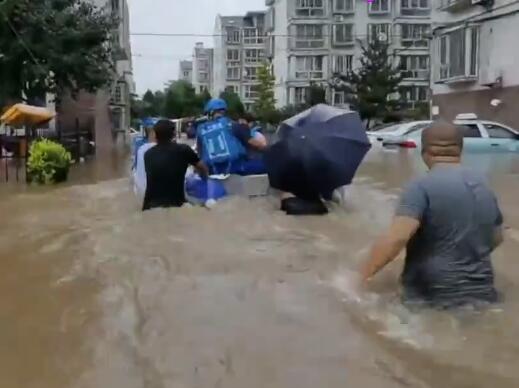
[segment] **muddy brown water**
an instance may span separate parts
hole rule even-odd
[[[396,262],[366,290],[355,289],[354,274],[373,239],[389,221],[403,182],[425,170],[414,153],[372,150],[348,193],[346,208],[336,208],[327,217],[291,218],[276,210],[277,202],[274,198],[254,199],[233,198],[208,211],[197,207],[141,213],[125,176],[127,163],[121,154],[76,168],[70,185],[47,189],[21,189],[0,182],[0,387],[21,388],[109,387],[114,388],[225,388],[406,387],[519,387],[519,323],[519,265],[516,259],[519,245],[519,158],[486,156],[468,160],[488,175],[500,198],[508,226],[506,243],[494,254],[498,285],[506,301],[486,312],[462,312],[454,315],[434,312],[410,313],[398,303],[397,280],[402,262]]]

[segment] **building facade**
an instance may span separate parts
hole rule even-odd
[[[335,92],[328,87],[330,80],[335,73],[345,73],[359,66],[362,53],[362,47],[367,45],[370,39],[377,38],[390,43],[390,51],[397,59],[404,76],[405,98],[411,103],[429,101],[429,47],[431,4],[432,0],[376,0],[369,2],[362,0],[265,0],[268,10],[266,18],[267,44],[267,56],[271,59],[276,79],[275,95],[279,106],[299,104],[305,102],[308,87],[313,83],[327,87],[329,100],[335,105],[345,105],[345,96],[341,93]]]
[[[434,33],[432,52],[432,80],[431,84],[433,112],[435,116],[451,120],[459,113],[475,113],[481,118],[502,122],[519,129],[519,111],[516,106],[519,99],[519,47],[516,41],[519,36],[519,1],[510,0],[441,0],[433,11]]]
[[[214,81],[212,93],[216,97],[225,91],[233,91],[240,96],[247,110],[251,110],[254,103],[257,98],[258,70],[266,60],[265,51],[266,47],[265,30],[265,11],[250,12],[243,16],[217,16],[215,28],[214,59],[213,75]]]
[[[193,81],[193,62],[191,61],[180,61],[179,66],[179,72],[178,79],[181,80],[192,83]]]
[[[213,78],[213,49],[204,47],[204,43],[198,42],[195,46],[193,53],[193,59],[192,63],[193,67],[192,72],[192,83],[197,93],[200,93],[205,90],[210,91],[212,90]]]

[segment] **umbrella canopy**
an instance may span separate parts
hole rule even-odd
[[[28,105],[19,103],[21,104],[16,104],[11,107],[1,116],[0,121],[12,126],[33,125],[37,125],[45,123],[51,120],[55,115],[54,113],[50,111],[45,108],[33,106]]]
[[[272,146],[265,155],[265,161],[270,181],[272,187],[304,197],[319,195],[328,196],[337,188],[351,183],[360,164],[370,147],[370,143],[361,120],[357,112],[347,111],[324,105],[318,105],[284,122],[279,133],[280,141]]]

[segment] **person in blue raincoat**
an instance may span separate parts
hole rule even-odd
[[[235,123],[227,116],[227,103],[222,99],[212,99],[207,104],[205,108],[205,112],[208,116],[209,120],[198,127],[197,134],[197,149],[204,163],[209,167],[211,174],[222,174],[226,175],[231,174],[247,175],[264,173],[265,169],[264,164],[255,162],[251,163],[247,156],[248,150],[252,149],[259,150],[263,150],[267,147],[264,142],[253,136],[249,127]]]

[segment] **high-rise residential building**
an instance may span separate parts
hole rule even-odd
[[[197,93],[200,93],[205,90],[210,92],[212,88],[213,48],[206,48],[202,42],[197,42],[193,52],[193,68],[192,83]]]
[[[212,93],[216,96],[225,91],[233,91],[240,96],[247,110],[251,109],[257,97],[258,70],[266,60],[265,53],[265,11],[249,12],[244,16],[217,16],[215,30],[214,66],[213,73],[214,82]]]
[[[180,61],[179,66],[179,72],[178,79],[192,83],[193,81],[193,61]]]
[[[516,41],[519,36],[519,2],[512,0],[441,0],[433,11],[434,35],[432,54],[432,95],[433,114],[445,119],[451,119],[461,113],[475,113],[481,118],[494,120],[508,124],[514,128],[519,128],[519,111],[516,106],[519,99],[519,47]],[[499,127],[493,126],[487,129],[491,137],[509,137],[513,135]]]
[[[265,0],[268,8],[266,19],[267,41],[267,56],[271,59],[276,79],[275,95],[279,106],[304,103],[309,86],[313,83],[320,84],[328,88],[328,98],[336,105],[344,105],[345,98],[344,94],[329,89],[328,82],[335,73],[344,73],[359,66],[362,53],[362,46],[366,46],[371,39],[377,38],[390,43],[390,53],[398,58],[398,65],[403,72],[405,78],[402,84],[406,99],[411,103],[429,101],[429,47],[431,0],[374,0],[370,2],[363,0]]]

